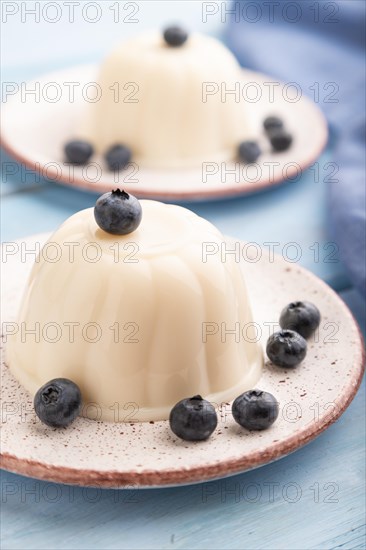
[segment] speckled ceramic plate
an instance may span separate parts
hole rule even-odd
[[[3,468],[25,475],[53,481],[90,486],[112,487],[177,485],[214,479],[245,471],[278,459],[296,450],[317,436],[339,417],[354,397],[362,377],[364,360],[362,340],[357,325],[345,304],[327,285],[307,271],[278,257],[270,259],[267,254],[244,245],[241,265],[246,279],[254,317],[258,325],[258,335],[264,345],[284,305],[292,300],[304,299],[316,302],[323,316],[319,332],[309,343],[308,354],[303,363],[295,370],[280,369],[267,362],[257,387],[272,392],[281,404],[279,418],[269,430],[261,432],[249,432],[239,427],[232,419],[229,404],[224,405],[219,412],[218,428],[207,442],[188,443],[177,439],[171,432],[167,420],[151,423],[108,423],[79,418],[69,428],[58,430],[50,428],[40,423],[33,412],[32,399],[13,377],[3,362],[1,366],[2,383],[1,456]],[[34,258],[30,255],[22,259],[20,252],[2,259],[2,323],[14,321],[23,289]],[[40,235],[25,239],[27,250],[34,249],[36,242],[42,244],[48,236]]]
[[[94,92],[87,85],[96,81],[97,66],[82,66],[48,74],[30,83],[15,95],[10,97],[3,107],[1,126],[1,142],[8,153],[29,168],[56,182],[86,189],[95,192],[104,192],[118,186],[141,198],[188,200],[212,199],[249,193],[278,184],[286,180],[296,180],[306,168],[315,162],[327,142],[327,126],[322,113],[315,103],[303,96],[301,89],[292,85],[286,85],[261,74],[243,70],[239,89],[242,97],[246,98],[249,123],[263,151],[257,164],[245,165],[238,162],[220,163],[206,163],[196,169],[158,170],[148,169],[132,164],[116,175],[107,170],[103,159],[95,154],[90,165],[80,168],[64,163],[63,145],[75,136],[76,122],[86,104],[83,94]],[[273,153],[262,129],[262,123],[265,117],[274,114],[282,117],[288,130],[294,135],[294,143],[287,152]],[[72,97],[69,83],[81,84],[74,88]],[[36,95],[25,94],[25,90],[36,90]]]

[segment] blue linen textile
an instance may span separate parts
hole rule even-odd
[[[243,66],[266,73],[286,82],[296,82],[301,88],[302,92],[317,101],[327,118],[330,128],[334,160],[337,170],[332,182],[319,182],[327,186],[328,228],[331,236],[339,245],[341,258],[347,267],[351,281],[364,294],[366,284],[365,162],[365,4],[362,0],[331,1],[258,1],[242,0],[231,3],[230,10],[236,12],[227,16],[229,23],[225,40]]]

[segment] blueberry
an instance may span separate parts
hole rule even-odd
[[[137,198],[118,188],[117,190],[103,194],[96,202],[94,210],[95,220],[100,228],[109,233],[117,235],[123,235],[128,234],[137,229],[141,221],[142,215],[142,211],[140,203]]]
[[[185,30],[180,27],[176,26],[172,26],[167,28],[166,28],[163,34],[165,42],[170,46],[177,47],[181,46],[186,42],[188,38],[188,34]]]
[[[297,332],[305,339],[309,338],[319,326],[321,317],[318,308],[310,302],[304,301],[296,301],[289,304],[282,310],[279,323],[282,329],[289,329]]]
[[[232,413],[235,421],[243,427],[249,430],[261,430],[269,428],[274,423],[278,416],[279,412],[278,404],[274,396],[270,393],[259,390],[250,390],[238,396],[233,403],[232,408]]]
[[[282,129],[277,129],[279,130],[274,130],[269,133],[269,137],[273,150],[278,151],[284,151],[288,149],[292,143],[293,139],[291,134]]]
[[[257,160],[261,153],[261,149],[257,143],[253,141],[244,141],[239,144],[238,152],[239,158],[243,161],[247,163],[253,163]]]
[[[307,350],[307,344],[305,339],[298,333],[292,330],[282,330],[270,336],[267,342],[266,352],[269,358],[275,365],[286,368],[291,368],[296,366],[305,358]]]
[[[40,420],[47,425],[53,427],[65,427],[72,423],[79,414],[81,409],[82,402],[80,389],[75,383],[68,379],[62,378],[57,378],[48,382],[38,390],[34,398],[34,405],[35,411]]]
[[[172,408],[169,419],[170,427],[174,434],[184,440],[191,441],[206,440],[213,432],[217,425],[217,417],[215,409],[211,403],[203,399],[199,394],[191,398],[187,398],[180,401]]]
[[[67,143],[64,148],[65,155],[68,162],[78,165],[82,165],[87,163],[94,152],[92,145],[85,141],[79,140],[72,140]]]
[[[122,169],[130,162],[132,155],[131,150],[127,147],[123,145],[118,144],[113,146],[106,152],[105,157],[109,170],[117,171]]]
[[[278,117],[274,116],[269,116],[264,120],[263,125],[264,128],[267,133],[271,132],[275,130],[281,130],[284,128],[284,124],[282,120]]]

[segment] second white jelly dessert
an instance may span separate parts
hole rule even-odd
[[[100,97],[86,108],[76,133],[81,138],[90,142],[98,153],[103,155],[116,144],[122,144],[131,150],[133,159],[139,166],[163,169],[169,168],[196,167],[206,161],[217,162],[231,160],[236,157],[239,144],[250,135],[249,114],[242,97],[238,102],[235,91],[243,79],[240,66],[231,52],[219,40],[194,32],[180,47],[173,47],[165,42],[162,32],[146,32],[127,39],[114,49],[102,63],[98,72],[97,81],[100,88]]]

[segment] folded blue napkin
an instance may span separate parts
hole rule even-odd
[[[223,14],[229,22],[226,34],[226,42],[244,67],[266,73],[285,82],[296,82],[301,88],[303,93],[316,100],[327,118],[330,127],[333,159],[335,166],[334,181],[319,182],[319,185],[327,185],[327,198],[328,227],[330,236],[339,245],[340,255],[348,271],[350,280],[364,295],[366,287],[365,142],[365,60],[364,53],[365,31],[365,3],[361,1],[288,1],[284,0],[260,1],[240,0],[226,6],[235,13]]]

